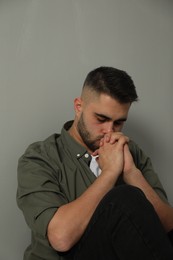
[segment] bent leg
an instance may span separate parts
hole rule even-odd
[[[74,259],[79,260],[87,260],[92,259],[97,260],[124,260],[128,259],[139,260],[169,260],[173,259],[173,248],[167,236],[153,207],[146,198],[140,189],[132,186],[122,185],[111,190],[102,200],[98,206],[86,230],[77,247]]]

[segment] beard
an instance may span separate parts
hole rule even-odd
[[[93,152],[97,149],[99,148],[99,144],[100,140],[103,136],[98,136],[98,137],[94,139],[93,140],[92,135],[87,128],[87,127],[84,121],[83,114],[84,113],[82,113],[80,118],[77,124],[77,129],[83,141],[88,148]]]

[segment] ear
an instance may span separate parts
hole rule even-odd
[[[83,103],[81,98],[79,97],[77,98],[75,98],[74,103],[74,108],[76,115],[81,113],[82,109],[82,103]]]

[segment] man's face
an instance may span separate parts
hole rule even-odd
[[[78,115],[77,126],[77,130],[81,140],[80,141],[82,144],[92,152],[99,148],[99,144],[104,135],[111,132],[119,132],[121,131],[125,121],[127,120],[128,112],[130,107],[130,103],[121,104],[117,101],[109,96],[102,93],[101,95],[88,102],[83,101],[80,112]]]

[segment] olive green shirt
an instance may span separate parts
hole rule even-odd
[[[64,259],[62,255],[54,250],[50,245],[47,238],[47,227],[49,222],[59,207],[74,200],[78,197],[95,181],[96,177],[90,169],[89,166],[91,158],[86,149],[77,142],[69,135],[68,130],[72,122],[67,122],[61,132],[61,135],[57,134],[52,135],[44,141],[37,142],[30,145],[23,155],[19,160],[18,169],[18,179],[17,202],[19,207],[23,212],[26,221],[32,232],[32,240],[30,245],[25,252],[24,260],[37,260],[41,259],[52,260],[60,260]],[[165,192],[157,176],[152,167],[150,160],[136,144],[132,141],[130,141],[129,146],[136,165],[141,171],[145,178],[163,200],[167,200]],[[119,179],[116,185],[124,184],[122,178]]]

